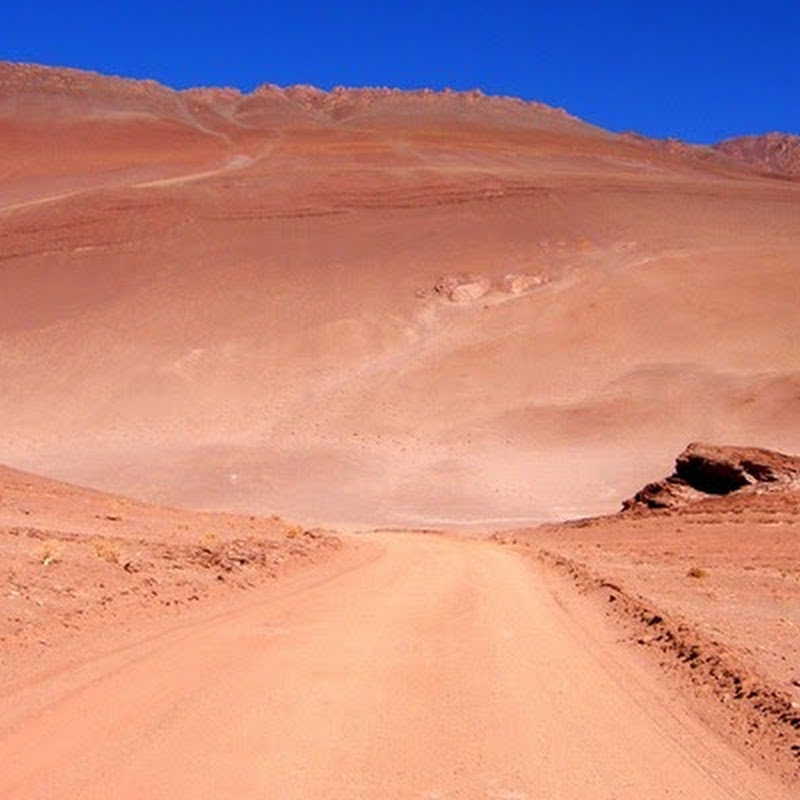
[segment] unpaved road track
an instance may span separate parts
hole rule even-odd
[[[621,652],[564,610],[526,562],[515,553],[490,544],[418,535],[390,534],[369,536],[360,547],[310,578],[273,586],[258,601],[212,616],[174,621],[158,635],[0,691],[0,798],[149,798],[270,798],[314,800],[491,798],[499,800],[704,798],[787,798],[791,795],[758,774],[667,699],[657,680],[620,658]]]

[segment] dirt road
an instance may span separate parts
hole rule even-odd
[[[360,547],[313,575],[274,586],[254,602],[211,616],[173,620],[158,633],[98,658],[87,658],[19,685],[0,688],[0,798],[158,798],[407,799],[493,798],[499,800],[594,798],[705,798],[787,798],[791,796],[754,771],[672,702],[656,678],[623,658],[619,647],[564,610],[529,565],[517,554],[488,543],[407,534],[367,536]]]

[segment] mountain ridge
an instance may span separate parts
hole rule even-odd
[[[123,95],[143,97],[149,95],[156,99],[185,99],[202,104],[235,106],[240,103],[251,103],[257,100],[288,101],[303,110],[328,112],[332,119],[342,118],[342,110],[351,102],[362,108],[382,100],[449,101],[464,105],[482,104],[488,107],[512,107],[517,110],[538,112],[578,122],[589,127],[594,127],[569,114],[563,109],[555,108],[543,103],[509,96],[488,95],[478,89],[467,90],[402,89],[377,86],[350,87],[338,86],[328,90],[307,84],[295,84],[283,87],[269,82],[262,83],[249,92],[233,87],[199,86],[176,90],[153,79],[140,79],[106,75],[97,72],[66,67],[53,67],[30,63],[0,61],[0,93],[10,94],[15,90],[29,91],[74,92],[103,89],[116,89]]]

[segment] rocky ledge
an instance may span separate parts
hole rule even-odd
[[[623,502],[623,511],[678,508],[709,497],[782,486],[797,488],[800,483],[800,458],[761,448],[729,446],[718,446],[701,443],[692,443],[677,457],[674,473],[665,479],[648,484],[631,498]]]

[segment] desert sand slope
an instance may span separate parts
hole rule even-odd
[[[618,659],[617,645],[596,627],[592,634],[555,602],[518,555],[482,541],[462,542],[429,535],[374,535],[356,559],[331,565],[312,585],[280,584],[245,607],[176,624],[102,658],[83,659],[60,671],[0,690],[0,794],[6,798],[212,798],[223,797],[340,798],[560,798],[614,797],[624,799],[688,797],[776,800],[794,796],[738,757],[671,700],[650,673]]]
[[[240,594],[240,590],[262,585],[304,567],[327,561],[340,550],[341,540],[320,530],[307,530],[276,517],[264,518],[226,513],[203,513],[150,505],[0,467],[0,683],[6,686],[47,664],[60,663],[76,653],[86,654],[109,638],[151,619],[170,620],[207,598]]]
[[[69,71],[0,64],[0,447],[7,464],[147,499],[355,524],[519,522],[612,510],[650,475],[665,471],[664,455],[693,439],[744,441],[800,451],[799,325],[800,185],[609,134],[539,104],[465,94],[263,87],[246,97],[232,90],[173,92],[161,86]]]

